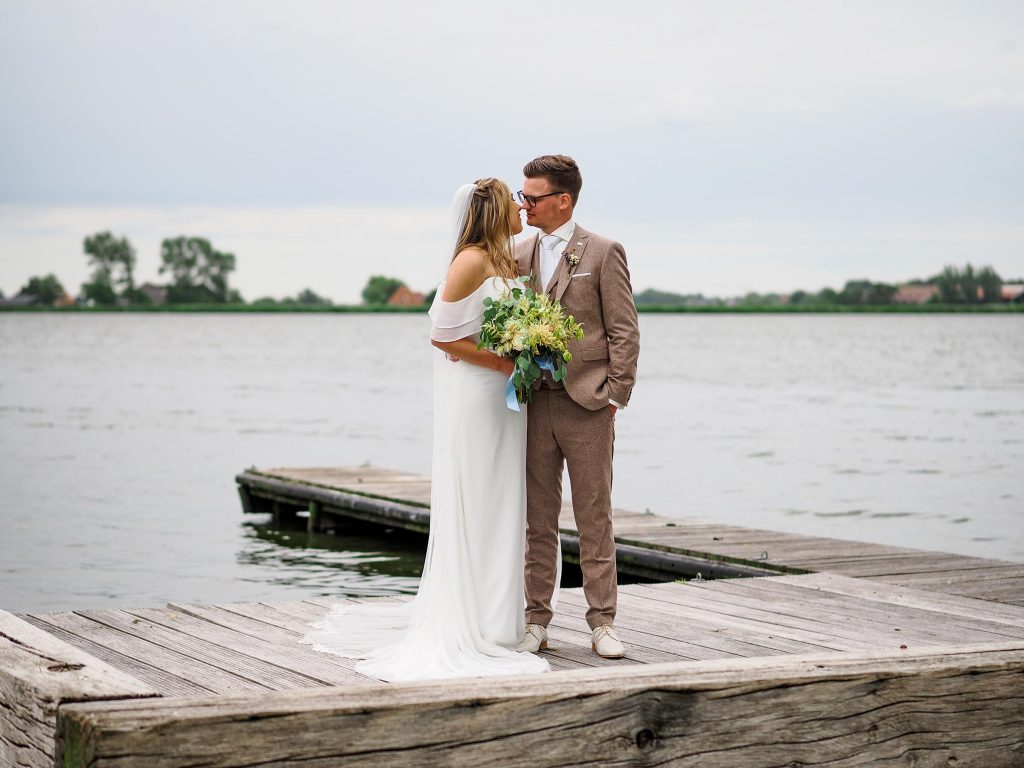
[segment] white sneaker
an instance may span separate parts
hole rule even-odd
[[[615,629],[612,624],[607,624],[596,628],[592,632],[592,650],[600,656],[604,658],[623,658],[625,651],[623,644],[619,639]]]
[[[546,627],[536,624],[526,624],[524,637],[519,643],[516,650],[521,653],[537,653],[539,650],[548,648],[548,635]]]

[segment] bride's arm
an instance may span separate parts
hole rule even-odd
[[[470,337],[451,342],[431,341],[432,345],[461,361],[470,363],[501,372],[506,376],[511,376],[515,368],[515,363],[513,359],[499,356],[488,350],[482,349],[477,349],[477,344]]]

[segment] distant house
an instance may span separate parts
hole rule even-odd
[[[1005,302],[1010,302],[1019,303],[1024,302],[1024,284],[1003,284],[1001,291],[1001,300]]]
[[[402,285],[394,291],[388,300],[388,305],[395,306],[422,306],[424,303],[424,294],[413,291],[406,286]]]
[[[76,304],[76,300],[72,295],[65,293],[54,301],[54,307],[60,307],[71,306]]]
[[[937,285],[902,285],[898,287],[892,299],[894,303],[901,304],[925,304],[940,292]]]
[[[34,294],[19,293],[18,295],[7,299],[0,300],[0,306],[4,306],[15,307],[39,305],[43,303],[39,297]]]
[[[168,290],[167,287],[150,283],[145,283],[137,289],[149,298],[150,302],[155,305],[162,305],[167,303]]]

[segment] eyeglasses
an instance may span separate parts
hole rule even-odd
[[[523,190],[519,190],[516,194],[520,203],[524,204],[531,208],[535,206],[539,200],[549,197],[568,193],[558,191],[538,196],[524,194]]]

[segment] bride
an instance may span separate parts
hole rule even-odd
[[[434,363],[434,423],[430,531],[419,591],[410,602],[336,605],[303,641],[315,645],[313,649],[361,659],[355,670],[386,682],[544,672],[549,669],[546,659],[513,650],[524,635],[524,565],[526,489],[526,409],[514,413],[505,406],[504,386],[514,367],[513,361],[476,348],[486,297],[496,298],[518,280],[511,238],[523,230],[519,207],[505,183],[488,177],[458,188],[452,204],[450,264],[429,313],[432,322],[431,343],[438,348]]]

